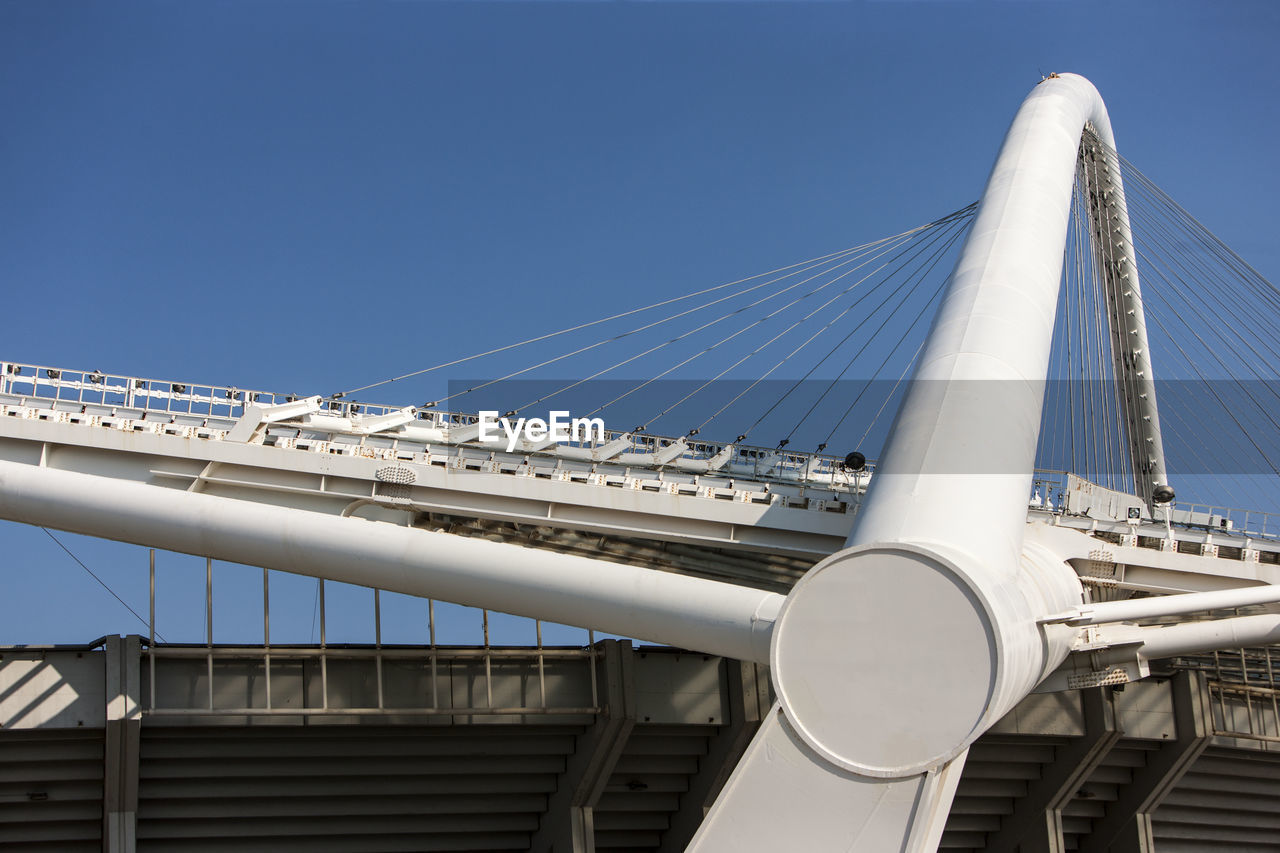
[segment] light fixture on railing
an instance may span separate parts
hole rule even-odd
[[[866,464],[866,459],[865,455],[857,451],[853,451],[846,455],[843,464],[846,470],[857,472],[863,470]]]
[[[103,384],[105,381],[105,375],[100,371],[96,370],[87,376],[88,381],[93,384]]]
[[[61,370],[52,368],[47,368],[46,371],[47,376],[49,379],[58,380],[61,376]]]
[[[173,383],[171,386],[171,391],[176,394],[186,393],[187,387],[183,384],[177,383]]]

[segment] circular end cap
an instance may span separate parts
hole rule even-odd
[[[997,674],[997,641],[988,609],[957,567],[938,555],[906,545],[872,546],[843,551],[811,570],[793,590],[783,606],[773,635],[771,661],[780,701],[790,723],[810,747],[839,767],[875,777],[900,777],[922,772],[955,756],[979,733],[978,729],[994,693]]]

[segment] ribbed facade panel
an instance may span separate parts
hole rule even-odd
[[[103,810],[104,738],[102,729],[9,730],[0,734],[0,849],[31,851],[98,851],[102,850]]]

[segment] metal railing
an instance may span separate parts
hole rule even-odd
[[[1153,510],[1152,520],[1161,524],[1168,522],[1177,527],[1199,529],[1261,539],[1280,539],[1280,513],[1200,503],[1177,502],[1172,505],[1157,505]],[[1060,470],[1036,469],[1028,504],[1030,508],[1049,513],[1067,515],[1067,480],[1069,472]]]
[[[157,412],[238,419],[247,403],[274,404],[297,397],[228,386],[204,385],[175,381],[150,379],[11,362],[0,362],[0,394]]]
[[[1172,662],[1175,668],[1196,670],[1206,673],[1211,705],[1214,733],[1219,736],[1280,744],[1280,645],[1217,651],[1207,654],[1177,658]]]
[[[1172,524],[1251,537],[1272,539],[1280,538],[1280,514],[1256,510],[1197,503],[1179,503],[1174,507],[1157,511],[1157,518],[1163,521],[1166,513],[1171,513]]]
[[[166,415],[225,419],[231,422],[243,415],[246,405],[271,405],[293,402],[304,396],[218,385],[152,379],[13,362],[0,362],[0,395],[140,411]],[[723,475],[746,476],[766,481],[803,484],[810,483],[840,491],[856,490],[874,473],[875,461],[869,460],[861,473],[846,470],[842,456],[748,445],[735,445],[733,455]],[[568,444],[594,449],[625,437],[630,441],[624,452],[651,453],[678,441],[679,437],[606,430],[602,439]],[[325,413],[339,417],[372,417],[401,411],[404,407],[333,399],[324,401]],[[479,420],[475,413],[419,409],[414,416],[421,425],[443,429],[474,424]],[[687,439],[688,448],[680,458],[706,461],[718,455],[728,443]]]
[[[438,643],[434,601],[429,599],[425,646],[383,645],[381,591],[374,588],[374,645],[328,645],[325,581],[317,580],[319,646],[272,645],[270,615],[270,570],[262,569],[263,646],[217,645],[213,636],[213,560],[205,558],[205,644],[158,644],[156,637],[156,559],[152,548],[149,561],[149,620],[145,654],[148,682],[142,713],[155,716],[366,716],[583,715],[599,712],[597,661],[599,655],[594,633],[589,630],[587,647],[546,647],[542,641],[542,621],[533,620],[537,646],[516,648],[490,645],[489,610],[479,610],[483,633],[482,648],[442,646]],[[161,705],[159,662],[166,661],[203,662],[204,696],[198,703],[191,689],[180,691],[186,701],[180,705]],[[374,677],[373,704],[355,705],[332,701],[330,663],[372,665]],[[590,703],[557,703],[548,687],[547,664],[578,663],[590,670]],[[527,664],[536,674],[536,701],[511,704],[495,703],[495,664],[504,667],[514,663]],[[388,702],[384,667],[390,663],[407,670],[413,683],[425,682],[416,703],[398,706]],[[223,677],[242,687],[260,675],[262,703],[231,705],[218,701],[218,670],[224,670]],[[472,680],[482,683],[484,702],[460,705],[452,701],[456,669],[481,667]],[[273,693],[272,676],[288,666],[302,687],[290,694],[295,704],[280,704]],[[189,689],[197,680],[191,677],[185,684]],[[185,674],[194,676],[194,671],[186,667]],[[309,689],[318,680],[318,691]]]
[[[296,401],[300,395],[205,384],[143,378],[12,362],[0,362],[0,395],[135,410],[175,416],[238,419],[248,404],[272,405]],[[860,492],[874,474],[876,462],[869,459],[863,472],[848,472],[841,456],[748,445],[736,445],[728,467],[717,473],[769,482],[815,485],[835,491]],[[1280,538],[1280,513],[1214,505],[1183,503],[1156,509],[1156,521],[1170,520],[1178,526],[1202,528],[1261,538]],[[1054,513],[1065,513],[1066,471],[1036,469],[1028,507]],[[571,445],[594,448],[628,437],[627,452],[651,453],[680,439],[676,437],[606,430],[603,438]],[[341,417],[384,415],[401,411],[402,407],[333,399],[325,401],[327,413]],[[443,429],[477,423],[478,416],[473,413],[419,409],[415,418],[424,425]],[[681,457],[696,460],[712,459],[723,450],[727,443],[686,439],[690,447]]]

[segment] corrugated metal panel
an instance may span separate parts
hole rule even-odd
[[[102,850],[104,746],[103,729],[8,730],[0,742],[0,848],[37,851],[98,851]]]
[[[1153,831],[1159,853],[1191,853],[1201,851],[1280,851],[1280,754],[1209,747],[1166,798],[1153,817]]]
[[[1220,748],[1207,750],[1164,802],[1152,821],[1158,853],[1194,853],[1217,850],[1226,851],[1280,850],[1280,755],[1250,750]],[[1053,740],[1018,736],[980,739],[972,749],[943,838],[941,849],[983,851],[988,834],[999,828],[999,821],[1014,811],[1030,780],[1037,779],[1053,753]],[[1130,783],[1135,771],[1145,766],[1152,753],[1163,745],[1157,740],[1123,739],[1108,753],[1063,810],[1064,841],[1066,850],[1074,850]]]
[[[652,850],[658,847],[670,825],[671,817],[679,805],[679,797],[689,790],[691,777],[700,772],[702,759],[708,752],[708,737],[718,730],[712,726],[638,725],[632,733],[594,812],[596,849]]]
[[[987,835],[998,830],[1002,818],[1013,813],[1017,801],[1026,795],[1029,781],[1039,778],[1043,765],[1053,760],[1055,747],[1064,742],[1064,738],[1005,735],[989,735],[980,739],[971,747],[939,849],[962,851],[981,851],[985,848]]]
[[[238,851],[525,850],[581,728],[549,725],[443,726],[383,726],[234,727],[144,727],[141,744],[138,825],[139,850],[197,851],[234,848]]]
[[[1080,838],[1091,831],[1095,820],[1102,818],[1111,804],[1118,800],[1122,788],[1132,782],[1135,770],[1145,767],[1150,753],[1162,747],[1162,742],[1158,741],[1123,738],[1102,759],[1100,763],[1063,809],[1062,820],[1064,842],[1068,850],[1078,850]]]
[[[198,718],[145,716],[142,724],[138,845],[144,850],[207,851],[525,850],[538,827],[562,824],[569,815],[548,813],[549,798],[559,787],[575,785],[568,758],[585,744],[583,718],[475,715],[471,717],[330,719],[226,717],[213,724]],[[647,673],[644,710],[630,732],[592,814],[599,850],[677,850],[691,822],[678,819],[701,776],[717,769],[709,759],[725,730],[725,667],[699,656],[674,657]],[[49,718],[50,728],[0,729],[0,849],[69,851],[101,849],[104,757],[103,731]],[[1153,820],[1157,853],[1280,850],[1280,750],[1262,740],[1217,738],[1168,795]],[[1039,700],[1015,715],[1014,725],[986,735],[972,747],[942,841],[943,849],[980,851],[1026,807],[1029,787],[1046,778],[1081,742],[1078,700]],[[1135,801],[1127,787],[1159,751],[1174,745],[1166,738],[1133,735],[1169,728],[1131,687],[1117,723],[1128,735],[1115,743],[1079,786],[1063,812],[1066,850],[1074,850],[1116,803]],[[575,667],[564,672],[575,696],[590,696],[589,669]],[[78,693],[101,683],[102,673],[67,670]],[[525,664],[524,679],[537,677],[533,659]]]

